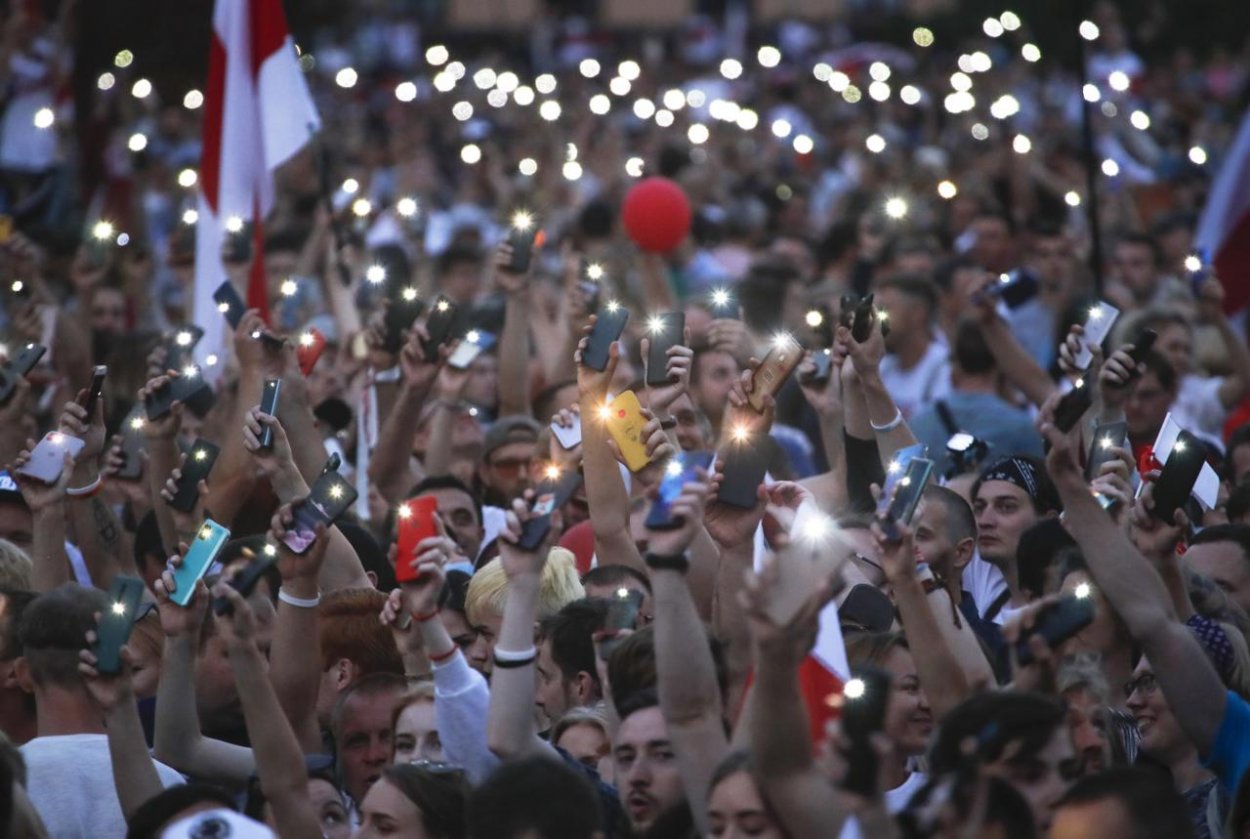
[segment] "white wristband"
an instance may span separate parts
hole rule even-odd
[[[896,409],[896,416],[889,422],[880,426],[870,421],[870,425],[873,431],[882,433],[891,431],[902,425],[904,420],[900,409]]]
[[[91,483],[82,487],[76,488],[66,488],[65,492],[68,497],[85,497],[93,495],[101,486],[103,479],[102,473]]]
[[[536,647],[532,646],[524,650],[514,651],[504,650],[496,647],[493,654],[497,660],[505,662],[528,662],[536,657],[537,653]]]
[[[313,609],[318,607],[321,601],[320,593],[314,598],[309,599],[297,598],[287,593],[281,586],[278,593],[278,599],[294,607],[300,608]]]

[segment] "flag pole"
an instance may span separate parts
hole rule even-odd
[[[1076,40],[1079,69],[1080,87],[1082,150],[1086,172],[1086,198],[1084,203],[1091,244],[1089,260],[1096,295],[1101,296],[1103,285],[1103,246],[1099,213],[1098,168],[1095,152],[1094,134],[1092,121],[1091,104],[1084,95],[1086,86],[1089,82],[1088,73],[1088,52],[1085,38],[1080,34],[1080,25],[1086,18],[1087,0],[1075,0],[1073,30]]]

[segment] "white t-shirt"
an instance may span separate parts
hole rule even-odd
[[[880,363],[880,375],[888,391],[905,417],[910,417],[936,400],[947,396],[951,390],[950,379],[949,349],[938,341],[932,341],[919,363],[909,370],[901,369],[897,355],[887,354]]]
[[[979,556],[979,549],[964,568],[962,574],[962,588],[972,596],[978,615],[983,616],[1008,587],[1001,570]],[[1004,624],[1003,613],[1001,609],[991,620],[1000,625]]]
[[[905,809],[911,798],[924,784],[928,780],[924,774],[913,771],[902,785],[885,792],[884,796],[887,813],[894,815]],[[856,818],[852,815],[846,821],[840,834],[840,839],[859,839],[862,835]]]
[[[126,836],[127,828],[115,788],[106,734],[76,734],[37,738],[20,747],[27,769],[27,790],[32,803],[54,839],[112,839]],[[154,761],[160,780],[167,787],[185,783],[183,776],[163,763]]]

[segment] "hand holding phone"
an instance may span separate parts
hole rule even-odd
[[[0,405],[8,404],[17,388],[17,377],[27,377],[46,352],[46,348],[42,344],[26,344],[17,355],[0,368]]]
[[[550,531],[552,513],[564,506],[584,481],[580,472],[570,470],[555,484],[546,483],[536,494],[529,519],[522,525],[522,532],[517,542],[518,547],[526,551],[535,551],[542,544]]]
[[[1200,440],[1188,432],[1181,430],[1173,447],[1153,488],[1154,507],[1150,512],[1153,516],[1169,525],[1174,523],[1175,513],[1187,503],[1204,465],[1206,464],[1204,447]]]
[[[336,472],[328,472],[320,476],[311,489],[309,496],[295,503],[292,508],[293,521],[283,537],[283,543],[293,552],[301,555],[307,552],[316,539],[316,525],[321,524],[328,528],[357,500],[357,491],[348,481]]]
[[[196,583],[204,577],[217,560],[231,535],[230,530],[210,519],[205,519],[179,565],[173,570],[174,588],[168,595],[173,603],[186,608],[193,598]]]
[[[889,701],[892,678],[888,671],[866,666],[854,669],[850,680],[844,685],[841,697],[841,717],[842,731],[849,743],[846,753],[848,769],[842,783],[842,788],[865,797],[875,796],[878,786],[878,756],[871,742],[872,735],[882,730]]]
[[[98,401],[102,392],[102,388],[108,372],[108,367],[104,365],[97,365],[93,371],[93,377],[84,399],[80,403],[86,413],[86,424],[90,425],[94,420]]]
[[[762,445],[757,445],[751,440],[730,443],[719,456],[722,463],[723,478],[717,491],[717,501],[741,509],[753,509],[760,503],[759,489],[766,475],[768,463],[768,450]]]
[[[415,567],[420,541],[438,536],[438,529],[435,520],[437,512],[437,499],[432,496],[423,496],[408,500],[399,505],[397,513],[397,554],[395,562],[395,579],[400,584],[418,581],[419,574]]]
[[[458,313],[458,306],[445,296],[440,295],[432,306],[426,321],[425,327],[428,338],[423,342],[426,363],[434,363],[438,361],[440,348],[454,337],[453,332]]]
[[[213,298],[217,305],[218,309],[226,319],[232,331],[237,330],[243,316],[247,310],[246,304],[231,282],[227,280],[220,285],[213,293]]]
[[[315,328],[310,328],[300,335],[296,351],[297,360],[302,373],[305,377],[310,376],[327,344],[327,338],[321,331]]]
[[[605,411],[609,434],[616,443],[627,467],[633,472],[638,472],[650,462],[643,433],[648,420],[642,413],[642,407],[636,395],[631,391],[626,391],[613,399],[606,407]]]
[[[910,461],[904,474],[899,480],[892,496],[887,500],[883,494],[881,501],[886,505],[881,520],[881,527],[888,541],[900,541],[899,526],[909,526],[933,473],[935,465],[933,461],[923,458],[915,458]]]
[[[650,317],[647,322],[647,332],[648,348],[646,372],[646,384],[653,387],[668,384],[670,380],[667,369],[668,359],[668,350],[673,347],[682,345],[684,339],[685,317],[683,312],[666,312]]]
[[[1076,369],[1083,371],[1088,369],[1093,359],[1093,355],[1089,345],[1102,345],[1110,333],[1120,314],[1120,310],[1106,301],[1100,301],[1089,307],[1079,349],[1073,360]]]
[[[798,341],[788,334],[776,336],[768,353],[751,378],[752,388],[748,398],[749,403],[758,413],[765,411],[765,398],[777,394],[803,358],[804,352]]]
[[[1080,421],[1093,404],[1093,398],[1092,389],[1086,381],[1080,380],[1073,388],[1059,400],[1054,409],[1054,423],[1056,428],[1065,434],[1071,431]]]
[[[261,413],[276,418],[282,383],[280,379],[269,379],[264,383],[260,405]],[[271,451],[273,447],[273,440],[274,434],[272,426],[266,424],[262,424],[258,441],[261,451]]]
[[[254,557],[250,564],[228,581],[228,585],[238,592],[239,596],[245,599],[251,595],[259,582],[276,562],[276,555],[264,553],[259,556]],[[213,601],[213,610],[216,615],[223,616],[231,615],[233,611],[233,604],[227,596],[216,596]]]
[[[584,352],[582,354],[582,364],[588,368],[597,372],[602,372],[606,370],[610,356],[610,346],[621,337],[629,318],[629,311],[618,304],[609,303],[608,307],[599,311],[594,324],[589,334]]]
[[[66,453],[76,458],[85,446],[84,440],[59,432],[50,432],[38,443],[25,464],[17,470],[18,474],[35,479],[49,485],[56,484],[64,471]]]
[[[668,464],[645,521],[645,527],[650,530],[670,530],[680,528],[684,522],[680,518],[672,514],[672,505],[680,497],[684,484],[699,481],[698,469],[709,470],[714,456],[713,452],[681,452],[674,456]]]
[[[173,497],[169,504],[171,508],[184,513],[191,513],[199,499],[198,484],[207,479],[220,452],[219,447],[205,439],[201,438],[196,440],[187,453],[180,469],[180,474]]]
[[[1127,422],[1113,422],[1099,425],[1094,432],[1086,468],[1086,477],[1088,481],[1097,477],[1103,464],[1116,459],[1115,448],[1125,448],[1127,441]]]
[[[875,295],[870,293],[857,304],[854,310],[852,324],[852,338],[858,343],[864,343],[869,339],[875,319],[874,300]]]
[[[114,578],[110,588],[107,607],[101,615],[96,631],[96,640],[93,649],[96,660],[95,669],[102,674],[112,675],[120,673],[122,669],[121,649],[127,642],[133,629],[134,623],[145,587],[143,581],[134,577],[119,575]]]

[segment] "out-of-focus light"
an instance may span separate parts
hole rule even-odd
[[[805,316],[805,323],[811,328],[815,329],[820,327],[824,322],[824,317],[821,311],[817,309],[813,309],[808,311]]]
[[[365,276],[366,281],[374,285],[382,284],[386,279],[386,271],[384,267],[377,264],[373,264],[366,269]]]
[[[361,197],[356,199],[351,206],[352,213],[359,218],[364,218],[369,216],[373,210],[372,203],[366,198]]]
[[[932,45],[934,41],[934,34],[928,27],[917,27],[912,34],[913,40],[916,45],[922,47],[928,47]]]
[[[950,81],[951,87],[955,90],[961,92],[965,92],[970,90],[972,86],[972,80],[965,72],[956,72],[951,76]]]
[[[442,66],[449,60],[450,56],[449,50],[445,45],[431,45],[425,52],[425,61],[432,66]]]
[[[622,77],[618,76],[612,79],[609,83],[609,89],[611,93],[617,96],[626,96],[630,91],[632,86],[630,81]]]
[[[280,287],[280,293],[286,297],[291,297],[298,293],[298,284],[293,278],[288,278],[283,281]],[[300,342],[303,343],[302,337]],[[310,333],[307,337],[311,337]]]
[[[889,99],[891,92],[891,88],[887,83],[880,81],[874,81],[869,85],[868,92],[870,97],[875,101],[884,102]]]
[[[1141,110],[1134,110],[1130,116],[1130,122],[1133,127],[1139,130],[1148,130],[1151,125],[1151,120],[1148,114]]]
[[[825,62],[818,62],[813,68],[813,74],[816,79],[821,82],[827,82],[834,72],[832,66]]]
[[[688,106],[695,109],[702,108],[706,102],[706,95],[703,90],[696,88],[686,92],[686,101]]]
[[[673,113],[667,109],[659,109],[655,115],[655,120],[658,126],[666,128],[669,127],[675,122],[675,117]]]
[[[970,130],[971,135],[975,140],[982,141],[988,139],[989,133],[988,127],[983,124],[978,122],[973,125]]]
[[[1081,203],[1081,196],[1076,191],[1068,191],[1064,197],[1065,203],[1070,207],[1079,207]]]
[[[644,169],[644,161],[638,157],[631,157],[626,162],[624,167],[627,174],[631,177],[637,178],[642,176]]]
[[[558,101],[554,100],[546,100],[539,106],[539,114],[541,118],[547,121],[554,121],[559,119],[562,110]]]
[[[129,244],[130,240],[129,233],[123,232],[118,234],[115,241],[118,246],[123,247]]]
[[[521,160],[518,165],[518,171],[524,176],[529,177],[535,175],[538,169],[538,165],[535,159],[527,157]]]
[[[191,225],[198,223],[198,210],[190,208],[183,212],[181,219],[184,224]]]
[[[137,153],[142,151],[147,147],[148,139],[144,134],[136,132],[129,137],[127,145],[130,151]]]
[[[496,88],[506,94],[510,94],[518,88],[519,84],[519,78],[516,73],[510,71],[506,71],[498,75],[496,82]]]
[[[1094,103],[1099,101],[1101,98],[1101,93],[1096,85],[1088,83],[1083,86],[1082,91],[1083,97],[1086,102]]]
[[[608,113],[611,107],[611,100],[607,95],[601,94],[597,94],[592,96],[589,102],[589,108],[591,112],[597,115],[603,115]]]
[[[1201,270],[1202,264],[1201,258],[1194,254],[1190,254],[1184,259],[1184,268],[1191,273],[1195,273]]]
[[[1086,599],[1092,594],[1092,586],[1087,582],[1082,582],[1076,586],[1073,592],[1074,596],[1078,599]]]
[[[410,218],[416,215],[419,209],[419,205],[416,199],[409,197],[402,197],[396,203],[396,210],[403,218]]]
[[[204,97],[202,93],[197,89],[191,89],[183,96],[183,107],[189,110],[197,110],[203,105]]]
[[[795,152],[802,155],[810,154],[814,148],[814,142],[812,138],[804,134],[800,134],[795,137],[792,144]]]
[[[992,103],[990,107],[991,116],[1000,120],[1007,119],[1017,114],[1020,109],[1020,105],[1017,99],[1010,94],[1004,94]]]
[[[721,61],[719,69],[722,76],[729,80],[734,80],[738,78],[742,75],[743,69],[741,62],[736,59],[731,58],[727,58]]]
[[[704,143],[709,139],[710,133],[706,125],[699,123],[695,123],[688,128],[687,135],[688,140],[693,144],[700,145]]]
[[[1084,39],[1088,41],[1094,41],[1100,36],[1100,28],[1093,22],[1089,20],[1084,20],[1079,24],[1078,31],[1079,35]]]
[[[746,442],[751,436],[750,428],[744,425],[738,425],[731,429],[731,438],[734,442],[741,443]]]
[[[197,172],[193,169],[187,168],[180,171],[178,175],[178,185],[184,188],[190,188],[196,185],[198,178]]]
[[[548,94],[554,92],[557,86],[557,81],[554,75],[547,73],[538,76],[535,80],[534,86],[539,93]]]
[[[131,65],[134,59],[134,55],[132,51],[128,49],[124,49],[115,54],[114,61],[115,66],[119,68],[125,68]]]
[[[885,139],[880,135],[875,133],[866,138],[865,143],[866,148],[873,154],[878,154],[885,150],[887,144]]]
[[[1204,148],[1200,146],[1195,146],[1189,149],[1188,156],[1189,160],[1195,165],[1202,166],[1206,164],[1208,159],[1208,155]]]
[[[758,126],[759,120],[758,114],[754,111],[750,109],[742,109],[739,114],[736,122],[739,128],[746,131],[754,130]]]
[[[473,84],[480,90],[488,90],[494,87],[497,79],[497,74],[492,68],[486,67],[478,69],[473,75]]]
[[[579,71],[583,77],[589,79],[597,77],[601,71],[601,65],[595,58],[585,58],[579,64]]]
[[[871,64],[869,68],[869,75],[872,80],[882,82],[887,81],[891,75],[891,70],[884,62],[876,61]]]
[[[900,98],[906,105],[916,105],[921,101],[922,95],[918,87],[909,84],[900,89]]]
[[[352,195],[356,194],[359,190],[360,186],[358,181],[354,178],[347,178],[342,183],[340,188],[345,194]]]
[[[793,128],[790,122],[787,120],[779,118],[772,123],[771,130],[774,136],[780,139],[788,137],[792,132]]]
[[[219,361],[219,356],[214,353],[209,353],[205,358],[205,365],[211,367],[216,366]]]
[[[955,183],[949,180],[944,180],[938,184],[937,189],[939,196],[944,199],[949,200],[954,199],[958,194],[958,189]]]
[[[633,105],[633,112],[636,117],[641,120],[648,120],[653,116],[656,110],[655,104],[649,99],[642,98],[635,101]]]
[[[1108,100],[1104,100],[1100,106],[1100,110],[1103,115],[1109,118],[1115,118],[1118,114],[1118,109],[1114,103]]]
[[[1005,29],[1000,21],[994,18],[986,18],[982,27],[984,32],[988,37],[997,38],[1004,34]]]
[[[760,65],[766,68],[771,68],[775,67],[780,63],[781,57],[781,52],[776,46],[766,45],[760,47],[757,53],[757,59]]]
[[[433,85],[438,92],[445,93],[449,92],[454,89],[456,82],[454,77],[444,71],[436,74],[433,80]]]
[[[965,73],[970,73],[975,72],[973,59],[970,54],[961,54],[958,58],[956,63],[959,70]]]
[[[358,79],[358,75],[354,68],[350,67],[344,67],[337,72],[335,76],[335,82],[340,88],[349,89],[354,87]]]
[[[450,61],[444,71],[449,77],[456,81],[461,80],[465,76],[467,69],[465,65],[459,61]]]
[[[452,108],[452,114],[454,118],[460,121],[466,121],[472,117],[474,112],[473,106],[470,102],[462,100],[455,103]]]
[[[638,63],[632,60],[625,60],[620,63],[617,70],[618,75],[630,81],[635,81],[640,77],[641,69]]]
[[[48,107],[44,107],[37,110],[33,118],[33,123],[35,127],[42,130],[50,128],[54,124],[55,118],[53,110]]]
[[[522,85],[513,92],[513,98],[516,104],[525,107],[532,105],[536,98],[536,94],[533,88],[525,85]]]
[[[406,103],[414,101],[417,95],[417,87],[415,83],[411,81],[405,81],[397,84],[393,93],[398,101]]]
[[[462,147],[460,155],[463,162],[470,165],[478,163],[481,159],[482,153],[480,147],[475,144],[471,143]]]
[[[486,96],[487,102],[491,107],[498,108],[504,107],[508,101],[508,94],[503,91],[496,88],[489,91]]]
[[[115,84],[115,76],[110,72],[104,72],[97,78],[97,88],[104,91],[110,90]]]
[[[1118,176],[1120,172],[1120,168],[1118,164],[1115,160],[1108,158],[1103,161],[1101,165],[1101,171],[1108,177],[1114,177]]]
[[[899,196],[895,196],[887,199],[884,206],[884,210],[887,216],[892,219],[899,220],[907,216],[909,209],[907,201]]]
[[[1108,77],[1108,85],[1114,90],[1118,92],[1123,92],[1128,90],[1130,86],[1130,80],[1127,74],[1119,70],[1115,70]]]
[[[577,181],[582,177],[583,171],[581,164],[576,161],[567,161],[562,168],[562,173],[565,179],[571,181]]]
[[[665,92],[662,98],[661,103],[665,109],[672,111],[678,111],[685,107],[686,103],[686,97],[682,90],[675,88],[671,88]]]
[[[840,71],[834,71],[831,75],[828,81],[831,90],[838,93],[845,91],[851,82],[850,78],[847,74]]]
[[[1014,12],[1009,10],[1002,13],[999,18],[999,22],[1006,31],[1014,31],[1020,28],[1022,22],[1019,16]]]
[[[1039,47],[1032,43],[1027,43],[1021,46],[1021,54],[1024,59],[1031,63],[1035,63],[1041,59],[1041,51]]]
[[[970,57],[970,64],[973,72],[983,73],[988,72],[992,69],[993,63],[988,53],[981,51],[976,51]]]
[[[150,81],[144,78],[140,78],[133,83],[131,90],[131,94],[136,98],[142,99],[148,97],[152,92],[152,85]]]
[[[1032,144],[1030,138],[1020,133],[1013,138],[1013,150],[1018,154],[1026,154],[1030,152],[1032,148]]]

